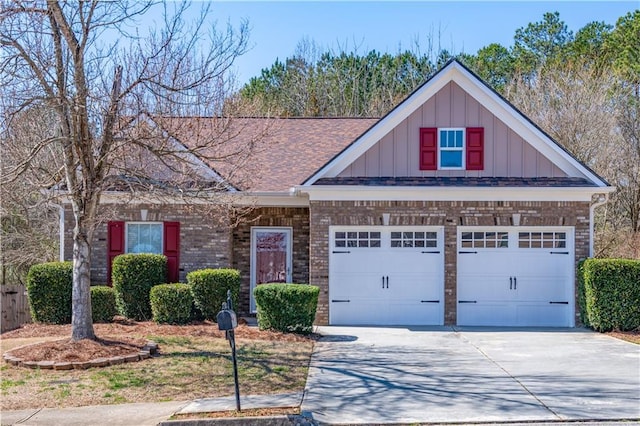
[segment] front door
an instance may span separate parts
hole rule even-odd
[[[251,292],[250,296],[251,312],[256,312],[256,307],[253,295],[253,291],[256,285],[267,283],[280,283],[291,282],[291,240],[292,232],[291,228],[259,227],[252,227],[251,232]]]

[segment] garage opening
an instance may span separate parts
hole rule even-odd
[[[401,227],[389,226],[367,227],[343,227],[335,226],[330,228],[329,282],[330,324],[335,325],[442,325],[444,321],[444,252],[442,227]]]
[[[474,227],[460,227],[458,231],[457,262],[457,325],[500,326],[537,326],[574,327],[574,229],[570,227],[492,227],[488,228]]]

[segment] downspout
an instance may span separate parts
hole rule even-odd
[[[590,225],[589,234],[589,256],[591,259],[594,255],[594,237],[595,233],[594,231],[595,223],[594,225],[595,208],[600,206],[606,204],[608,200],[608,193],[601,193],[597,195],[597,200],[591,203],[590,210],[590,214],[589,221]]]
[[[61,262],[65,260],[65,252],[64,248],[65,242],[65,210],[63,205],[58,205],[59,211],[59,258]]]
[[[48,206],[49,205],[53,207],[57,207],[59,212],[59,261],[64,261],[65,249],[64,251],[65,234],[64,236],[65,230],[65,212],[64,205],[51,202],[48,202]]]

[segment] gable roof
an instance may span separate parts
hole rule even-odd
[[[569,176],[585,179],[593,185],[599,187],[608,187],[609,185],[604,179],[578,160],[505,99],[456,59],[452,59],[442,68],[374,125],[305,180],[302,186],[311,186],[320,179],[337,177],[345,169],[425,103],[449,82],[454,82],[532,146]]]

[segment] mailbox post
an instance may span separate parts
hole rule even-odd
[[[236,404],[237,411],[241,411],[238,376],[235,337],[234,329],[238,326],[236,314],[233,310],[231,295],[231,291],[227,290],[227,302],[222,304],[222,310],[217,315],[217,321],[219,330],[224,330],[226,337],[230,344],[232,355],[235,388]]]

